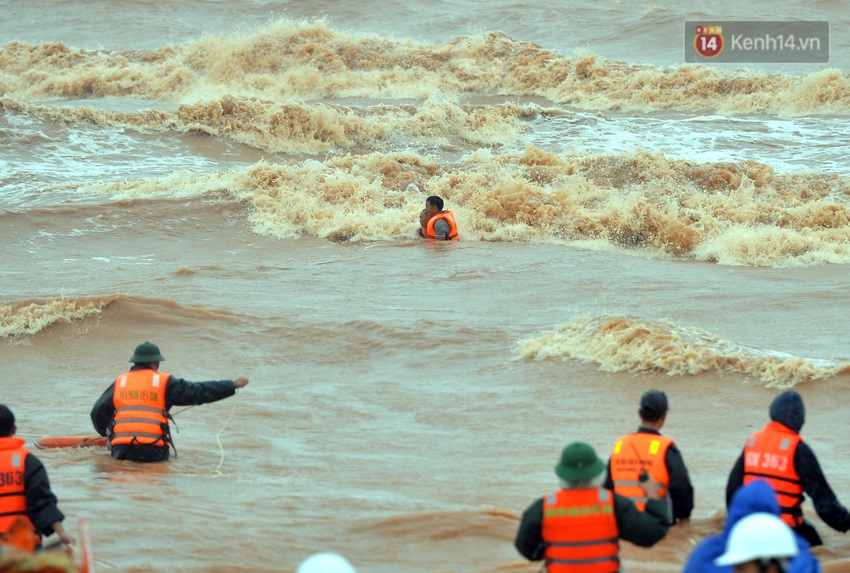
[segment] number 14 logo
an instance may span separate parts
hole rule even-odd
[[[703,57],[709,58],[713,58],[719,55],[722,51],[724,47],[724,42],[721,26],[701,26],[699,24],[696,28],[696,33],[694,37],[694,47],[697,53]]]

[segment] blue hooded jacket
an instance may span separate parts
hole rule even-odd
[[[756,512],[767,512],[779,516],[780,510],[775,494],[769,484],[763,480],[756,480],[736,490],[729,508],[724,531],[720,534],[708,537],[693,550],[682,573],[732,573],[732,566],[714,566],[714,560],[724,553],[728,535],[733,525],[743,517]],[[790,564],[788,573],[820,573],[820,564],[812,554],[808,543],[803,537],[795,533],[800,551]]]

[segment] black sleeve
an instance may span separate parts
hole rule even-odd
[[[107,430],[111,425],[114,415],[114,404],[113,400],[114,386],[113,382],[97,400],[94,405],[90,414],[91,419],[94,429],[102,436],[106,436]]]
[[[727,510],[730,505],[734,494],[743,484],[744,470],[744,462],[743,451],[736,461],[731,471],[727,480],[726,493],[726,502]]]
[[[640,511],[630,499],[615,493],[614,498],[614,510],[620,538],[641,547],[651,547],[665,536],[668,530],[667,506],[664,500],[654,499],[648,500],[644,511]]]
[[[25,491],[28,517],[38,531],[43,535],[47,536],[53,533],[52,523],[64,520],[64,516],[57,506],[57,499],[51,490],[47,473],[41,461],[30,453],[26,458],[25,465]]]
[[[613,491],[614,486],[613,483],[610,466],[611,462],[610,457],[606,465],[606,477],[602,487]]]
[[[811,499],[818,516],[830,527],[841,532],[845,532],[850,529],[850,512],[840,503],[835,494],[827,482],[816,457],[811,449],[805,442],[801,441],[797,447],[794,459],[795,467],[800,478],[804,491]]]
[[[665,461],[669,477],[669,481],[668,494],[672,503],[674,519],[686,519],[690,518],[694,505],[694,490],[686,467],[681,453],[675,445],[671,445],[667,450],[665,457]]]
[[[176,406],[182,406],[199,405],[218,401],[234,395],[236,391],[236,387],[233,381],[228,380],[201,382],[191,382],[172,376],[169,380],[166,392],[166,409]]]
[[[544,550],[542,535],[543,505],[543,498],[541,497],[530,505],[525,511],[522,517],[520,525],[515,538],[514,544],[519,553],[527,559],[531,561],[537,561],[542,559]]]

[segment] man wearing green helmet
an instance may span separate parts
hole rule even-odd
[[[619,538],[643,547],[650,547],[662,539],[668,531],[666,505],[659,495],[661,484],[648,475],[641,483],[648,500],[644,511],[640,511],[630,499],[602,487],[606,466],[589,444],[575,441],[564,448],[555,470],[561,482],[561,488],[548,496],[536,500],[524,512],[515,540],[515,547],[523,556],[532,561],[544,560],[547,573],[565,573],[575,571],[611,573],[619,570]]]
[[[197,405],[214,402],[234,395],[237,389],[248,385],[248,378],[241,377],[231,380],[200,382],[195,383],[157,371],[161,361],[165,360],[156,344],[145,342],[137,346],[130,360],[133,364],[130,370],[116,379],[97,400],[91,412],[91,419],[95,429],[101,436],[107,436],[112,458],[142,463],[166,461],[173,446],[169,424],[171,407]]]

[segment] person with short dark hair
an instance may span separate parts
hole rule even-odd
[[[457,224],[453,213],[449,210],[444,210],[444,202],[442,198],[438,196],[430,196],[426,199],[425,206],[425,210],[427,217],[427,221],[424,227],[423,236],[431,242],[440,241],[458,241],[459,239]]]
[[[174,406],[189,406],[215,402],[234,395],[237,389],[248,385],[248,378],[240,377],[235,379],[195,383],[158,371],[160,362],[165,360],[156,344],[145,342],[137,346],[130,360],[133,364],[129,371],[115,379],[98,399],[91,412],[91,419],[96,432],[107,437],[112,458],[142,463],[167,461],[173,444],[169,423],[170,418],[169,409]]]
[[[622,436],[615,442],[608,465],[605,487],[632,499],[641,510],[645,502],[640,483],[648,475],[663,484],[661,495],[667,503],[669,524],[689,521],[694,505],[694,490],[682,456],[673,440],[659,433],[664,424],[669,407],[666,394],[658,390],[649,390],[642,395],[638,412],[641,422],[636,432]]]
[[[840,503],[825,477],[815,454],[799,434],[805,421],[805,407],[801,396],[797,391],[790,390],[777,395],[770,404],[769,410],[770,422],[761,430],[750,435],[727,480],[726,499],[728,507],[737,489],[756,479],[765,479],[776,491],[781,510],[781,519],[806,539],[812,547],[822,545],[821,537],[813,525],[804,518],[802,508],[804,493],[810,497],[816,512],[823,522],[833,529],[842,532],[850,531],[850,511]]]
[[[560,490],[536,500],[523,513],[514,544],[519,553],[531,561],[544,560],[547,573],[566,573],[570,571],[619,571],[619,538],[641,547],[651,547],[666,535],[668,528],[664,503],[659,497],[660,484],[651,478],[641,483],[647,501],[645,511],[639,511],[630,499],[601,487],[604,476],[605,463],[596,454],[591,445],[576,441],[565,447],[554,471],[560,479]]]
[[[4,476],[0,490],[0,543],[7,543],[26,551],[33,551],[41,546],[42,536],[48,536],[56,533],[63,544],[74,544],[75,540],[66,532],[62,523],[65,517],[58,507],[58,501],[51,489],[47,473],[41,461],[24,447],[25,439],[14,437],[17,430],[14,413],[5,405],[0,404],[0,475]],[[21,527],[25,528],[24,534],[13,534],[12,530]]]

